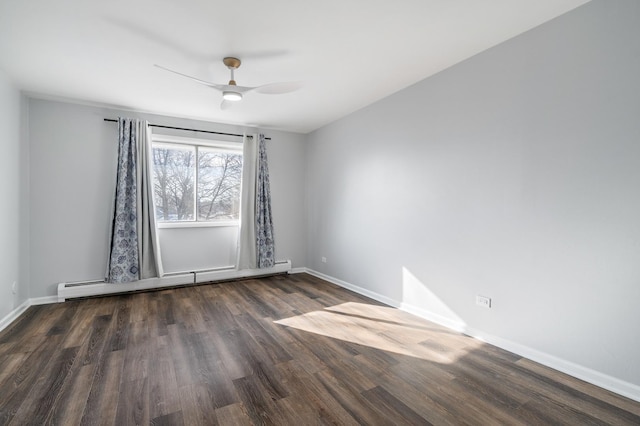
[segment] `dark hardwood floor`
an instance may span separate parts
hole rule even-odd
[[[640,403],[634,402],[489,345],[380,304],[305,274],[298,274],[75,301],[29,308],[21,317],[0,334],[0,424],[57,425],[98,424],[209,425],[258,424],[291,425],[334,424],[338,425],[501,424],[640,425]]]

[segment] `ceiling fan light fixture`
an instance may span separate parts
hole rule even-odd
[[[224,100],[236,102],[242,100],[242,95],[240,92],[230,91],[223,91],[223,98]]]
[[[222,92],[222,101],[219,107],[224,110],[230,107],[232,103],[237,103],[243,99],[243,94],[254,90],[258,93],[269,94],[282,94],[291,92],[297,90],[300,86],[298,82],[278,83],[272,83],[254,87],[238,86],[234,78],[234,71],[239,68],[241,62],[238,58],[230,57],[224,57],[223,62],[230,72],[230,79],[227,84],[219,84],[204,80],[166,68],[162,66],[155,64],[156,67],[190,79],[216,90]]]

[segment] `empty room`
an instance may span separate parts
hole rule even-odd
[[[138,0],[105,2],[0,0],[0,425],[317,425],[592,425],[639,425],[640,421],[640,4],[635,0],[436,0],[295,2]]]

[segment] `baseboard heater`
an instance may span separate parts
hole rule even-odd
[[[64,283],[59,283],[57,289],[58,302],[63,302],[67,299],[123,293],[168,287],[180,286],[242,278],[268,275],[291,272],[291,260],[277,262],[272,268],[237,270],[233,267],[175,273],[170,273],[160,278],[151,278],[123,284],[109,283],[102,281],[91,281]]]

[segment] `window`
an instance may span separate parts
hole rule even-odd
[[[242,150],[241,145],[234,143],[192,139],[154,136],[152,146],[155,216],[158,223],[206,223],[210,224],[236,222],[239,217],[239,205],[242,170]]]

